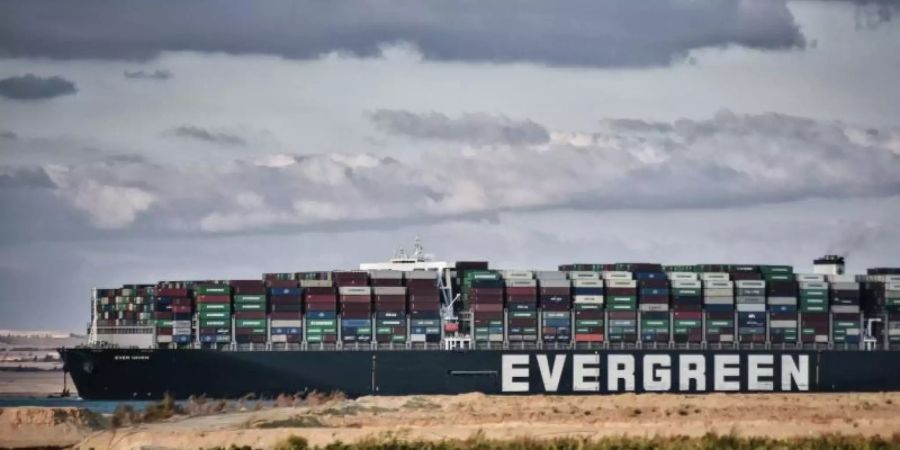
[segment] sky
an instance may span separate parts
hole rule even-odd
[[[0,9],[0,115],[0,328],[84,331],[88,321],[90,288],[161,280],[258,278],[261,273],[354,268],[361,262],[382,261],[420,235],[427,250],[441,260],[489,260],[495,268],[546,269],[573,262],[782,263],[810,272],[812,259],[831,252],[847,256],[849,271],[900,264],[900,7],[892,1],[695,0],[455,1],[195,1],[1,0]]]

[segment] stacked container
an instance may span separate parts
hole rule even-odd
[[[638,292],[640,315],[640,326],[641,341],[645,342],[666,343],[670,341],[670,324],[669,301],[670,294],[669,285],[666,273],[661,271],[644,271],[642,272],[634,272],[634,277],[638,284]]]
[[[763,277],[763,281],[791,281],[795,280],[795,277],[792,266],[782,265],[761,265],[759,269]]]
[[[503,278],[505,286],[506,322],[507,338],[509,342],[538,342],[537,282],[533,277],[533,271],[503,271]]]
[[[668,276],[670,280],[673,322],[673,340],[677,343],[698,343],[702,341],[702,298],[702,284],[697,278],[697,274],[688,272],[669,272]]]
[[[410,326],[410,342],[417,343],[426,343],[430,344],[439,343],[441,338],[441,308],[440,292],[437,281],[439,274],[435,271],[411,271],[404,274],[409,304]]]
[[[267,304],[267,294],[265,282],[257,280],[232,280],[229,284],[232,289],[233,299],[235,342],[239,344],[264,344],[268,341]]]
[[[219,344],[223,344],[232,342],[231,330],[232,320],[231,295],[232,289],[227,283],[201,283],[193,287],[193,291],[198,312],[198,341],[202,344],[215,347]]]
[[[541,312],[541,332],[543,343],[567,343],[571,341],[571,282],[568,278],[566,272],[556,271],[540,271],[536,273],[539,292],[539,305]]]
[[[104,326],[115,327],[154,327],[154,318],[155,288],[151,286],[137,285],[125,285],[119,289],[99,289],[94,291],[97,317]]]
[[[305,311],[304,317],[305,321],[304,330],[306,334],[305,341],[310,344],[331,344],[336,343],[338,334],[337,308],[337,293],[334,286],[331,272],[305,272],[297,274],[302,291]]]
[[[605,297],[604,282],[597,272],[595,277],[590,279],[573,279],[572,284],[574,319],[574,342],[602,343],[605,339],[605,322],[604,301]]]
[[[601,274],[605,282],[605,304],[607,311],[607,341],[613,343],[632,343],[638,340],[638,316],[637,312],[638,306],[638,294],[637,281],[632,278],[632,272],[616,270],[614,271],[605,271]]]
[[[187,283],[181,282],[163,282],[158,285],[156,292],[156,304],[155,308],[157,344],[171,345],[176,347],[189,345],[193,342],[192,323],[194,309],[190,291],[187,287]]]
[[[736,280],[735,285],[735,306],[737,311],[738,331],[738,342],[760,344],[765,343],[767,323],[766,318],[766,282],[762,280]]]
[[[270,336],[272,344],[298,344],[302,342],[303,332],[303,290],[298,286],[298,281],[287,277],[267,277],[266,284],[268,289],[270,309]]]
[[[798,342],[798,286],[796,281],[773,280],[768,282],[766,286],[766,299],[769,311],[769,338],[770,342],[780,344],[792,344]]]
[[[852,276],[830,275],[828,279],[830,288],[829,293],[829,300],[831,315],[831,342],[841,344],[856,345],[860,344],[861,298],[861,286]]]
[[[474,341],[483,343],[490,342],[502,343],[504,339],[504,316],[503,299],[504,283],[499,273],[495,271],[482,270],[466,272],[464,286],[467,286],[466,297],[471,305],[474,313]]]
[[[703,272],[700,276],[703,286],[705,317],[705,341],[711,343],[727,343],[734,342],[734,320],[735,316],[734,309],[734,286],[727,272]]]
[[[803,344],[827,343],[829,334],[828,302],[829,296],[829,284],[825,281],[799,281],[800,314],[800,339]]]
[[[344,271],[333,273],[335,284],[338,288],[340,309],[340,320],[341,340],[345,343],[370,343],[372,339],[372,316],[373,312],[372,297],[372,291],[368,284],[368,272],[362,271]]]
[[[403,283],[403,272],[390,270],[374,270],[369,272],[370,282],[374,299],[375,321],[375,341],[381,344],[405,344],[407,337],[407,290]]]

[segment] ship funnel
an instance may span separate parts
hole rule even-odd
[[[826,255],[822,257],[814,260],[814,273],[818,274],[833,275],[843,275],[845,272],[845,260],[843,256],[835,255]]]

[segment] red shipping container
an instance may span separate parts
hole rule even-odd
[[[372,278],[371,281],[371,286],[382,287],[389,287],[393,286],[396,287],[403,286],[403,279],[376,279]]]
[[[270,288],[295,288],[299,286],[298,280],[269,280],[265,284]]]
[[[231,297],[226,295],[197,295],[196,299],[198,303],[231,303]]]
[[[313,296],[320,295],[335,295],[337,290],[333,287],[306,287],[304,289],[307,297],[313,295]]]
[[[173,312],[155,312],[154,314],[154,318],[156,319],[165,320],[171,320],[174,316]]]
[[[432,289],[437,289],[436,279],[406,279],[405,284],[408,288],[423,289],[431,288]]]
[[[475,312],[503,312],[503,304],[474,304],[473,307]]]
[[[598,334],[581,334],[575,333],[575,340],[579,342],[603,342],[604,336],[602,333]]]
[[[184,288],[161,288],[157,290],[157,296],[162,297],[185,297],[189,296],[188,289]]]
[[[192,312],[192,308],[191,306],[173,305],[172,308],[172,312],[175,313],[190,313]]]
[[[328,302],[337,303],[337,296],[332,294],[331,295],[313,294],[309,294],[305,296],[305,301],[309,303],[322,302]]]
[[[702,312],[692,311],[684,311],[678,310],[674,312],[674,318],[681,320],[702,320]]]
[[[173,330],[172,328],[162,327],[157,327],[156,331],[157,335],[168,336],[172,335],[173,334]]]
[[[239,319],[266,319],[266,311],[235,311],[234,314],[234,318]]]

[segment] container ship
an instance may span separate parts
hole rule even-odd
[[[93,290],[88,345],[59,350],[81,398],[109,400],[199,396],[221,398],[340,391],[349,396],[465,393],[476,391],[490,394],[658,392],[803,392],[900,390],[900,268],[872,268],[859,275],[844,274],[844,258],[832,255],[814,260],[813,271],[797,274],[792,266],[729,264],[666,265],[646,263],[562,264],[555,270],[495,270],[486,261],[439,262],[425,254],[418,240],[412,254],[401,252],[387,262],[361,264],[358,270],[268,273],[255,280],[164,281]]]

